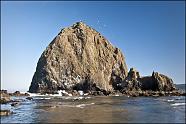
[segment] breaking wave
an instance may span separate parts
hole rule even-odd
[[[184,103],[173,103],[175,104],[171,104],[171,106],[182,106],[186,104]]]
[[[166,101],[170,102],[173,102],[175,100],[173,99],[170,99]]]
[[[94,105],[96,103],[92,103],[88,104],[84,104],[72,105],[61,105],[64,107],[72,107],[83,108],[87,106]]]

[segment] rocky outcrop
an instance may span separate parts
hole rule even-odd
[[[11,101],[10,97],[1,97],[0,100],[0,104],[6,104],[10,102],[11,102]]]
[[[130,90],[128,91],[135,90],[141,90],[141,85],[142,85],[140,81],[141,78],[139,72],[134,69],[135,68],[131,68],[129,72],[128,71],[128,75],[124,81],[125,86],[124,89],[125,90]]]
[[[29,87],[29,92],[33,93],[44,92],[52,93],[58,90],[82,90],[86,92],[90,90],[99,90],[112,91],[114,86],[119,82],[121,82],[127,75],[127,71],[128,71],[124,56],[121,51],[117,48],[111,45],[109,41],[98,32],[82,22],[77,22],[73,26],[66,28],[62,29],[60,33],[53,40],[42,54],[38,61],[36,71],[33,77],[30,88]]]
[[[82,22],[76,22],[73,26],[66,28],[62,29],[61,31],[48,46],[39,59],[37,64],[36,71],[33,77],[29,90],[29,92],[34,93],[55,93],[59,90],[63,90],[69,92],[65,94],[77,95],[80,94],[76,91],[84,91],[85,94],[94,95],[106,95],[119,93],[126,94],[132,96],[147,96],[166,95],[165,91],[168,92],[175,91],[176,89],[173,83],[172,79],[164,75],[157,72],[153,72],[151,76],[141,77],[138,71],[133,68],[128,72],[127,66],[125,60],[125,58],[120,50],[112,45],[107,39],[98,32],[92,28],[88,26]],[[176,91],[174,94],[178,93]]]
[[[10,98],[13,96],[14,97],[27,96],[31,96],[27,93],[20,93],[20,91],[16,91],[13,93],[8,93],[7,90],[0,90],[0,104],[5,104],[15,102],[19,102],[21,101],[17,101]]]
[[[137,71],[133,68],[131,68],[129,72],[127,77],[125,79],[123,85],[121,84],[120,86],[122,87],[119,89],[125,90],[132,91],[130,90],[141,91],[145,91],[149,90],[154,91],[171,91],[176,90],[176,88],[174,84],[173,83],[172,79],[162,74],[157,73],[159,72],[154,72],[153,71],[152,76],[148,76],[140,77],[140,75],[138,71]]]
[[[8,93],[7,90],[0,90],[0,96],[3,97],[17,96],[29,96],[29,94],[27,93],[21,93],[20,91],[16,91],[13,93]]]
[[[160,74],[157,72],[153,72],[152,75],[153,76],[140,78],[140,81],[142,85],[142,88],[140,89],[145,90],[160,91],[171,91],[176,90],[176,88],[174,84],[173,83],[172,79],[162,74]]]

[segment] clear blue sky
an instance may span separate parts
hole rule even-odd
[[[185,26],[184,9],[185,7],[184,2],[169,2],[171,1],[163,2],[159,1],[153,2],[99,2],[96,1],[92,2],[53,2],[49,1],[37,2],[20,2],[2,2],[1,7],[1,88],[11,90],[22,90],[27,91],[31,82],[34,73],[36,68],[37,62],[41,54],[54,37],[55,37],[62,28],[69,26],[76,22],[81,20],[103,34],[112,44],[120,48],[125,55],[128,68],[134,67],[143,75],[151,75],[153,70],[162,73],[171,77],[176,84],[185,83],[185,37]]]

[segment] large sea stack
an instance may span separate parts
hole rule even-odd
[[[62,29],[60,33],[53,40],[42,54],[38,62],[35,74],[34,74],[29,91],[33,93],[44,92],[53,92],[59,90],[80,90],[87,91],[94,90],[98,89],[108,91],[113,91],[113,86],[120,82],[127,77],[127,71],[128,71],[124,56],[121,51],[117,48],[111,45],[109,41],[103,36],[98,32],[84,23],[82,22],[76,22],[73,26],[66,28]]]
[[[171,79],[164,75],[160,74],[156,72],[153,72],[152,76],[144,77],[140,77],[139,72],[138,72],[132,68],[128,71],[124,56],[119,48],[113,46],[107,39],[94,29],[82,22],[78,22],[70,27],[62,29],[61,31],[48,46],[39,59],[37,66],[36,71],[33,77],[29,90],[29,92],[34,93],[54,93],[59,90],[74,91],[82,90],[87,93],[97,92],[101,92],[105,95],[116,92],[126,93],[128,91],[148,91],[146,90],[155,91],[171,91],[175,90],[172,79]]]

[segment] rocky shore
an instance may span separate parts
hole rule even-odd
[[[65,93],[61,93],[61,96],[119,96],[134,97],[154,97],[169,96],[186,96],[186,93],[181,91],[176,90],[168,92],[167,90],[167,92],[163,91],[150,91],[152,90],[144,91],[138,91],[134,90],[130,91],[126,91],[122,92],[118,91],[108,92],[99,90],[97,91],[92,91],[80,93],[78,91],[74,90],[75,91],[65,91]]]
[[[94,86],[95,90],[91,90],[87,91],[77,90],[68,91],[62,90],[60,93],[59,91],[55,93],[57,93],[61,96],[80,96],[78,97],[87,96],[117,96],[134,97],[154,97],[171,96],[186,96],[186,93],[177,89],[176,89],[172,91],[158,91],[146,90],[146,91],[138,89],[139,90],[134,89],[130,90],[116,90],[111,92],[109,91],[102,90]],[[31,97],[28,93],[21,93],[18,91],[17,91],[13,93],[9,93],[5,90],[0,90],[0,96],[1,94],[0,100],[0,104],[7,104],[13,107],[17,107],[18,106],[25,100],[32,100],[35,98]],[[7,110],[8,109],[4,110],[0,109],[0,116],[7,116],[13,114],[13,111]],[[26,96],[23,98],[18,100],[14,100],[10,98],[13,96],[14,97]],[[51,95],[53,94],[41,93],[39,94],[42,95]],[[54,92],[53,95],[55,94]]]
[[[31,96],[27,93],[20,93],[20,91],[16,91],[13,93],[8,93],[7,90],[0,90],[0,104],[4,104],[12,102],[14,102],[11,98],[12,96],[16,97],[21,96]]]
[[[17,91],[13,93],[8,93],[7,90],[0,90],[0,104],[9,104],[14,107],[18,106],[22,101],[22,99],[18,100],[14,100],[10,98],[13,97],[27,96],[26,100],[27,98],[28,100],[28,96],[31,96],[27,93],[20,93],[20,91]],[[11,113],[14,113],[9,110],[4,110],[0,109],[0,116],[7,116],[13,114]]]

